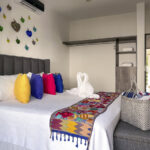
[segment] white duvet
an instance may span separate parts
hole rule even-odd
[[[84,150],[85,146],[79,144],[78,148],[75,147],[75,143],[69,142],[52,141],[49,137],[50,137],[50,131],[49,122],[51,114],[55,111],[60,109],[72,105],[82,99],[78,97],[70,95],[66,91],[62,94],[57,94],[56,96],[50,95],[45,94],[43,100],[37,100],[32,97],[29,104],[22,104],[14,100],[10,101],[0,101],[0,143],[10,143],[24,148],[30,150]],[[104,113],[98,116],[95,122],[91,139],[90,144],[89,150],[113,150],[113,133],[120,116],[120,95],[109,107]]]

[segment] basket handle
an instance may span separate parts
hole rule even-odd
[[[132,92],[136,94],[134,94],[133,95],[131,98],[132,101],[133,97],[134,99],[137,93],[141,92],[140,91],[138,87],[137,84],[137,83],[135,79],[131,79],[131,86],[129,90],[127,90],[126,94],[123,96],[128,96],[128,94]]]

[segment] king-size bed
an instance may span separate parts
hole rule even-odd
[[[10,100],[3,101],[3,99],[0,100],[0,150],[78,150],[86,150],[84,145],[79,143],[78,149],[74,142],[55,140],[54,141],[50,138],[51,134],[50,125],[50,118],[53,113],[58,110],[63,108],[68,107],[83,99],[79,97],[65,92],[54,95],[45,94],[41,100],[38,100],[32,97],[28,104],[24,104],[20,103],[14,99]],[[107,109],[107,110],[98,116],[95,121],[94,124],[89,146],[89,150],[113,150],[113,133],[120,116],[120,103],[121,95],[114,100],[114,101]],[[12,75],[14,74],[31,72],[36,73],[44,72],[49,73],[50,71],[50,61],[48,60],[19,57],[14,56],[0,55],[0,75]]]

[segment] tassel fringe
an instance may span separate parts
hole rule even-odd
[[[72,134],[64,132],[60,132],[56,130],[54,131],[52,131],[51,136],[52,141],[57,140],[58,141],[62,141],[62,135],[64,137],[63,140],[66,141],[70,141],[71,139],[69,138],[73,138],[72,139],[73,144],[75,142],[74,138],[78,139],[76,141],[76,145],[75,145],[78,149],[79,145],[79,142],[82,146],[84,140],[84,145],[85,147],[86,145],[87,149],[88,150],[88,142],[88,138],[77,135]]]

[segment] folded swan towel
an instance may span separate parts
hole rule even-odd
[[[70,90],[67,90],[67,92],[71,93],[69,94],[78,95],[79,97],[86,98],[99,98],[99,95],[95,94],[94,93],[94,89],[90,83],[89,83],[88,79],[88,75],[85,73],[78,72],[77,75],[77,88],[74,88]]]

